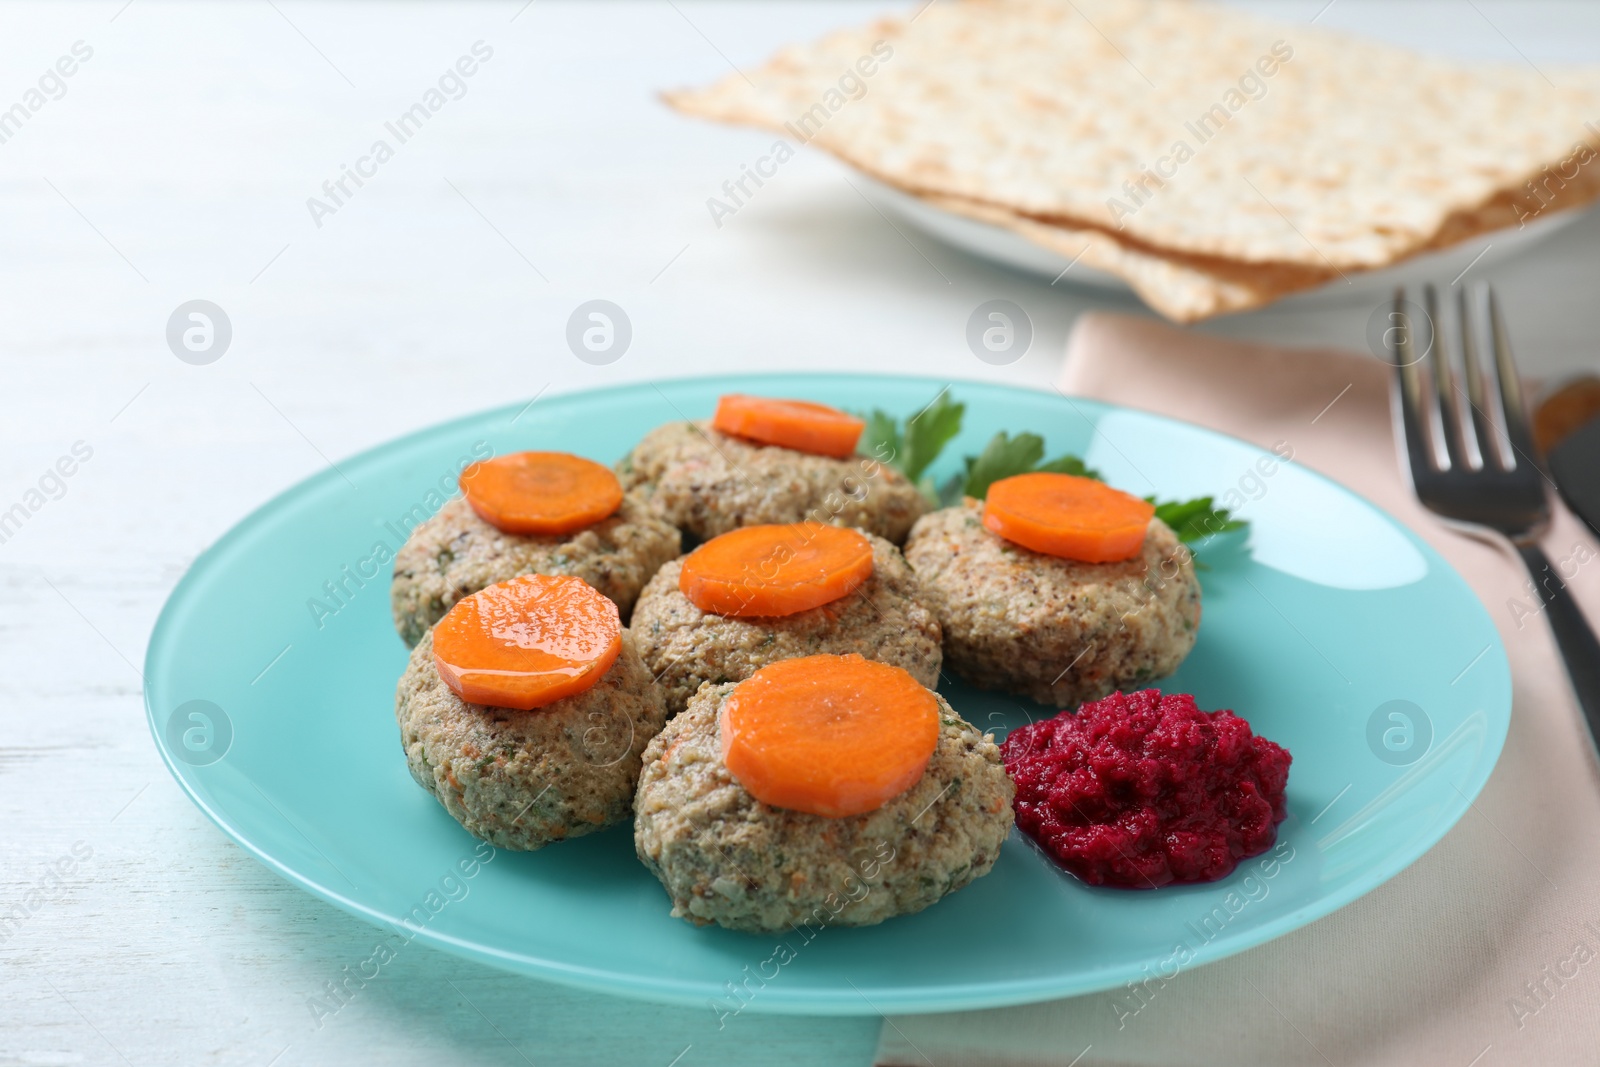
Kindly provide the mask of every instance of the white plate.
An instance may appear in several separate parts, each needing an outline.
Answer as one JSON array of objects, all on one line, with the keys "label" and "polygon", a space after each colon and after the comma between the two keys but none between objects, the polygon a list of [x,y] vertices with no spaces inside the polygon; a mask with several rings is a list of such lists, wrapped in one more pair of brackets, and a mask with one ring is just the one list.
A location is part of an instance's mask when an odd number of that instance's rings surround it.
[{"label": "white plate", "polygon": [[[1419,286],[1425,283],[1451,283],[1469,268],[1482,268],[1508,259],[1579,218],[1585,209],[1570,209],[1537,217],[1525,226],[1494,231],[1377,271],[1351,272],[1347,277],[1284,299],[1296,306],[1328,305],[1385,298],[1397,286]],[[911,224],[950,245],[976,256],[1018,270],[1095,289],[1132,293],[1131,287],[1118,276],[1078,263],[1062,276],[1072,260],[1004,228],[972,219],[933,206],[916,197],[862,174],[857,179],[873,200]]]}]

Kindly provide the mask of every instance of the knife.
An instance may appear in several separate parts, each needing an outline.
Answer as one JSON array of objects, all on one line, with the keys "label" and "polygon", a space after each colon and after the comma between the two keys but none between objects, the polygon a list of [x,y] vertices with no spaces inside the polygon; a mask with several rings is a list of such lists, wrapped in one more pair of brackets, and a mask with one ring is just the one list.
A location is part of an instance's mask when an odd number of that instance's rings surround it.
[{"label": "knife", "polygon": [[1539,405],[1534,418],[1535,436],[1545,454],[1547,467],[1568,507],[1582,519],[1596,536],[1600,538],[1600,378],[1587,376],[1567,383]]}]

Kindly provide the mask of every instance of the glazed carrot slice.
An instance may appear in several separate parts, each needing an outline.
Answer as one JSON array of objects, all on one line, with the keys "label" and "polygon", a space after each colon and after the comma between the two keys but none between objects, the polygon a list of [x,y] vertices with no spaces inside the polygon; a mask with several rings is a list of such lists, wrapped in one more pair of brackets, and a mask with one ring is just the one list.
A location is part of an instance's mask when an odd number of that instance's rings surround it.
[{"label": "glazed carrot slice", "polygon": [[614,473],[599,463],[567,453],[532,451],[500,455],[465,467],[458,482],[470,506],[485,521],[508,533],[531,535],[556,535],[576,532],[613,514],[621,504],[623,491]]},{"label": "glazed carrot slice", "polygon": [[433,629],[433,661],[444,683],[466,702],[528,711],[589,689],[606,673],[621,652],[621,625],[615,604],[577,577],[529,574],[492,585],[459,601]]},{"label": "glazed carrot slice", "polygon": [[850,654],[809,656],[780,661],[762,668],[735,688],[723,703],[719,719],[721,751],[727,769],[750,794],[770,805],[832,818],[872,812],[914,785],[921,777],[939,740],[940,714],[937,699],[905,670]]},{"label": "glazed carrot slice", "polygon": [[735,617],[770,617],[790,615],[840,599],[862,585],[873,573],[873,546],[866,536],[855,530],[812,522],[789,524],[759,525],[740,528],[707,541],[687,556],[680,571],[679,590],[704,612]]},{"label": "glazed carrot slice", "polygon": [[845,458],[853,453],[865,425],[864,421],[832,407],[803,400],[765,398],[738,394],[721,396],[713,421],[713,427],[718,431],[757,442],[835,458]]},{"label": "glazed carrot slice", "polygon": [[1107,562],[1129,559],[1139,553],[1155,510],[1152,504],[1092,479],[1059,473],[1035,472],[998,480],[989,487],[983,517],[985,527],[1004,538],[1037,552],[1085,562]]}]

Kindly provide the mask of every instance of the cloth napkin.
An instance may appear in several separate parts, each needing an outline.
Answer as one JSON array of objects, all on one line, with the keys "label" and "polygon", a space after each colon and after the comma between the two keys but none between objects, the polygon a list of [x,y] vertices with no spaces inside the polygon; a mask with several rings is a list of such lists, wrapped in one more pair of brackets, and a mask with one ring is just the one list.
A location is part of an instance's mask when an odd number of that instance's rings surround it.
[{"label": "cloth napkin", "polygon": [[[1544,615],[1512,608],[1513,603],[1535,606],[1523,567],[1508,548],[1448,529],[1418,505],[1398,467],[1388,396],[1388,366],[1371,357],[1336,351],[1277,350],[1187,332],[1144,320],[1094,313],[1079,320],[1059,383],[1061,390],[1204,424],[1267,447],[1288,440],[1296,460],[1345,484],[1419,533],[1459,570],[1484,602],[1507,647],[1514,681],[1514,710],[1505,749],[1485,790],[1455,828],[1416,864],[1367,896],[1316,923],[1254,950],[1180,974],[1120,1032],[1112,993],[1005,1009],[885,1020],[876,1061],[880,1067],[985,1067],[1094,1065],[1435,1064],[1447,1067],[1600,1063],[1600,773]],[[1591,620],[1600,620],[1600,551],[1573,515],[1560,510],[1543,545],[1552,560],[1586,560],[1570,583]]]}]

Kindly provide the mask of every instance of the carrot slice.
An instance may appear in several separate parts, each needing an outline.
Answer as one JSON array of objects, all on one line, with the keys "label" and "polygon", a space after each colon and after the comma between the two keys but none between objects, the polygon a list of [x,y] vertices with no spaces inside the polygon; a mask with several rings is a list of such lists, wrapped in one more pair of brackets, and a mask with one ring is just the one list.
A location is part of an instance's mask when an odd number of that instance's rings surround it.
[{"label": "carrot slice", "polygon": [[567,453],[532,451],[500,455],[465,467],[458,482],[470,506],[481,518],[503,531],[516,534],[553,535],[576,532],[613,514],[622,503],[623,491],[614,473],[599,463]]},{"label": "carrot slice", "polygon": [[708,541],[685,557],[679,580],[680,591],[703,612],[736,617],[770,617],[790,615],[838,600],[864,583],[873,573],[873,548],[868,538],[856,530],[812,522],[741,527]]},{"label": "carrot slice", "polygon": [[1040,553],[1086,562],[1108,562],[1128,559],[1140,553],[1154,509],[1152,504],[1092,479],[1058,473],[1034,472],[997,480],[989,487],[983,517],[985,527],[1004,538]]},{"label": "carrot slice", "polygon": [[713,427],[726,434],[746,438],[759,443],[837,458],[844,458],[852,455],[865,425],[864,421],[832,407],[804,400],[764,398],[739,394],[721,396],[713,421]]},{"label": "carrot slice", "polygon": [[616,605],[577,577],[529,574],[492,585],[459,601],[433,629],[433,659],[442,681],[466,702],[522,710],[537,708],[589,689],[607,672],[621,651],[621,626]]},{"label": "carrot slice", "polygon": [[719,723],[722,757],[729,771],[748,792],[768,805],[829,817],[843,817],[873,811],[913,786],[921,777],[938,743],[940,715],[937,699],[905,670],[852,655],[810,655],[769,664],[738,685],[723,703]]}]

